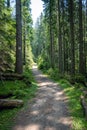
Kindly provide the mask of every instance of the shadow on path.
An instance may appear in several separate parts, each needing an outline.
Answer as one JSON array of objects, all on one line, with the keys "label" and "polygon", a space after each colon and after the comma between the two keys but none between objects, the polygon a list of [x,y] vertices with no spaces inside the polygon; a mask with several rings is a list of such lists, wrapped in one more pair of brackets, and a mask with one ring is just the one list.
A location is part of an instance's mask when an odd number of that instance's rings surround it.
[{"label": "shadow on path", "polygon": [[71,118],[68,111],[67,105],[67,101],[68,101],[65,95],[64,94],[63,90],[55,83],[42,74],[37,68],[37,66],[34,66],[32,70],[36,80],[37,80],[39,86],[38,91],[36,94],[36,96],[33,101],[32,103],[28,103],[26,110],[21,111],[16,119],[15,125],[13,129],[11,130],[71,130]]}]

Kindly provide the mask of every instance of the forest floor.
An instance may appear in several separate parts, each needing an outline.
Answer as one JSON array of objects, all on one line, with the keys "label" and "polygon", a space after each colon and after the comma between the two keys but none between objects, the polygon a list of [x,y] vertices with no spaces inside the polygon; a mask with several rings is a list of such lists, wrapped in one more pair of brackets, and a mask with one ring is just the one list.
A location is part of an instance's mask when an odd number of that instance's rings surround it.
[{"label": "forest floor", "polygon": [[19,113],[15,119],[15,124],[12,130],[71,130],[72,119],[71,118],[69,113],[68,104],[68,99],[65,95],[64,92],[57,83],[56,83],[51,80],[46,76],[42,74],[40,70],[38,70],[37,66],[33,66],[33,68],[32,70],[35,78],[37,82],[39,87],[35,97],[31,102],[29,101],[25,109],[20,111]]}]

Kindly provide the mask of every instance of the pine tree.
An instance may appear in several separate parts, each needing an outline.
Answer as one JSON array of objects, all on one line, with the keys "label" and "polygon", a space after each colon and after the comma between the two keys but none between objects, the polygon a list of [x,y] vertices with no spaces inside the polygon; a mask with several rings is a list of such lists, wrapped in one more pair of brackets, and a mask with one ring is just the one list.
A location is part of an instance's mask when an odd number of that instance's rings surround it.
[{"label": "pine tree", "polygon": [[23,70],[23,66],[22,55],[22,24],[21,11],[21,0],[16,0],[16,73],[21,74],[22,74]]}]

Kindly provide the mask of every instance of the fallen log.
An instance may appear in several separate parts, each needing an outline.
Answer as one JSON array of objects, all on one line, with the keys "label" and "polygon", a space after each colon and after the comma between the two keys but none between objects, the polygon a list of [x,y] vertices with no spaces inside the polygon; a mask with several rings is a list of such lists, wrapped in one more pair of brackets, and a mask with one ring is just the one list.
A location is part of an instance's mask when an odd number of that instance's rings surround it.
[{"label": "fallen log", "polygon": [[7,80],[23,80],[25,78],[23,77],[25,76],[14,73],[3,73],[0,75],[0,79]]},{"label": "fallen log", "polygon": [[28,84],[28,86],[32,84],[30,80],[29,82],[29,78],[19,74],[13,73],[4,73],[0,74],[0,80],[2,81],[6,80],[7,81],[11,80],[9,81],[22,80],[24,81],[27,86]]},{"label": "fallen log", "polygon": [[6,109],[11,108],[22,107],[24,103],[22,100],[14,99],[16,100],[6,99],[0,99],[0,109]]}]

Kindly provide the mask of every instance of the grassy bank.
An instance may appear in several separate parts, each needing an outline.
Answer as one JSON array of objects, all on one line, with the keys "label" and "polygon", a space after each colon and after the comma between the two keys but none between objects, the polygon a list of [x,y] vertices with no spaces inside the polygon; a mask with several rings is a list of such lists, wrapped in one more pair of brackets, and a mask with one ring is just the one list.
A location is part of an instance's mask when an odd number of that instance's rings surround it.
[{"label": "grassy bank", "polygon": [[82,108],[81,104],[80,97],[82,93],[82,91],[81,90],[83,86],[81,84],[79,88],[75,85],[72,86],[69,82],[63,79],[60,79],[58,82],[62,88],[63,88],[65,93],[68,97],[69,99],[69,107],[70,113],[73,119],[73,129],[76,130],[87,130],[87,121],[85,119]]},{"label": "grassy bank", "polygon": [[10,93],[13,95],[7,98],[11,99],[22,99],[24,102],[24,106],[21,108],[17,108],[0,110],[0,130],[10,130],[13,124],[12,120],[20,109],[24,109],[24,108],[26,105],[27,101],[32,99],[35,95],[35,93],[37,89],[37,85],[34,80],[32,74],[31,70],[29,70],[24,73],[24,74],[27,78],[26,77],[27,81],[29,81],[27,80],[31,81],[31,84],[27,84],[23,81],[17,81],[19,80],[11,81],[6,81],[2,82],[4,83],[0,82],[0,95],[9,95]]}]

